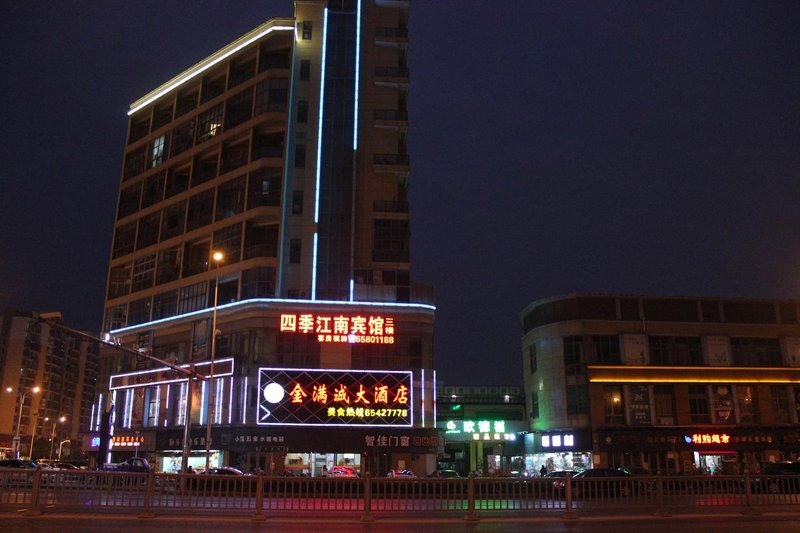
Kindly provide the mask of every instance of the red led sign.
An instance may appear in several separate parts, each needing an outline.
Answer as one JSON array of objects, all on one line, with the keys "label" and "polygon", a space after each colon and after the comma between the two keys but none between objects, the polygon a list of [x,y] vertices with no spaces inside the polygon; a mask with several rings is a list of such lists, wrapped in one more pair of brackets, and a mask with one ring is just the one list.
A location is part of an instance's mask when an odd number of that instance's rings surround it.
[{"label": "red led sign", "polygon": [[296,332],[316,335],[319,343],[344,343],[393,344],[395,332],[394,319],[390,317],[380,316],[345,316],[319,315],[308,313],[295,314],[291,313],[280,314],[280,332]]}]

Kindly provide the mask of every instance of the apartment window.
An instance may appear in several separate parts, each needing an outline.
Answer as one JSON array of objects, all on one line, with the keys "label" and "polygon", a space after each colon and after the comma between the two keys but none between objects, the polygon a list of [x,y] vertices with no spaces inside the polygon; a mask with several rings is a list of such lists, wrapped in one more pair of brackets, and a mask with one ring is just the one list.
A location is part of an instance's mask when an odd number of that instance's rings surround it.
[{"label": "apartment window", "polygon": [[655,408],[656,422],[657,425],[675,425],[675,411],[673,385],[660,384],[653,387],[653,392]]},{"label": "apartment window", "polygon": [[382,219],[377,219],[373,221],[373,260],[381,262],[408,262],[409,258],[409,252],[408,239],[409,233],[407,220]]},{"label": "apartment window", "polygon": [[122,190],[120,194],[118,208],[117,219],[121,219],[138,211],[140,203],[142,185],[141,182]]},{"label": "apartment window", "polygon": [[242,299],[255,298],[275,297],[275,267],[259,267],[242,272]]},{"label": "apartment window", "polygon": [[302,21],[302,40],[311,40],[313,32],[313,21]]},{"label": "apartment window", "polygon": [[155,274],[155,254],[148,254],[134,260],[133,269],[133,278],[132,291],[137,291],[149,288],[153,286]]},{"label": "apartment window", "polygon": [[156,276],[156,285],[161,284],[176,280],[180,277],[180,252],[178,247],[173,247],[159,252],[158,262]]},{"label": "apartment window", "polygon": [[707,424],[711,423],[708,394],[708,387],[705,385],[698,385],[694,384],[688,386],[688,395],[690,415],[692,424]]},{"label": "apartment window", "polygon": [[222,104],[220,104],[200,114],[198,117],[196,136],[196,143],[202,142],[222,132],[222,112],[223,108]]},{"label": "apartment window", "polygon": [[205,308],[208,283],[204,281],[179,289],[178,306],[178,314],[183,314],[192,311]]},{"label": "apartment window", "polygon": [[538,391],[534,390],[531,394],[531,407],[530,418],[535,419],[539,417],[539,406]]},{"label": "apartment window", "polygon": [[656,366],[698,366],[703,364],[701,342],[700,337],[670,336],[649,336],[650,360],[650,364]]},{"label": "apartment window", "polygon": [[301,123],[304,124],[308,122],[308,101],[304,100],[299,100],[297,103],[297,123]]},{"label": "apartment window", "polygon": [[623,402],[622,387],[618,385],[607,385],[603,387],[604,409],[604,416],[605,424],[610,425],[620,425],[624,424],[624,407]]},{"label": "apartment window", "polygon": [[300,264],[301,260],[301,239],[296,238],[290,240],[289,263],[292,264]]},{"label": "apartment window", "polygon": [[537,372],[537,362],[536,345],[534,341],[529,347],[529,357],[530,373],[532,374]]},{"label": "apartment window", "polygon": [[225,257],[224,262],[228,265],[239,261],[241,253],[241,243],[242,223],[237,223],[214,232],[213,237],[213,249],[222,251]]},{"label": "apartment window", "polygon": [[187,150],[192,147],[194,143],[195,123],[194,119],[192,119],[179,125],[173,130],[172,137],[173,140],[170,155],[173,157]]},{"label": "apartment window", "polygon": [[787,424],[791,423],[789,396],[786,385],[771,385],[770,389],[772,401],[772,407],[774,422],[778,424]]},{"label": "apartment window", "polygon": [[153,320],[156,320],[170,317],[175,315],[177,311],[177,291],[175,290],[159,294],[153,297]]},{"label": "apartment window", "polygon": [[590,345],[591,353],[589,359],[592,363],[606,365],[613,365],[620,364],[620,355],[619,338],[615,335],[593,335],[590,339]]},{"label": "apartment window", "polygon": [[190,180],[190,173],[188,168],[178,169],[180,170],[169,169],[166,180],[165,198],[169,198],[188,189]]},{"label": "apartment window", "polygon": [[299,77],[300,81],[308,81],[310,78],[311,64],[310,60],[300,60],[300,72]]},{"label": "apartment window", "polygon": [[162,135],[150,142],[149,157],[149,162],[148,166],[152,168],[163,163],[165,159],[165,155],[168,151],[166,145],[167,135]]},{"label": "apartment window", "polygon": [[225,124],[226,129],[232,128],[249,120],[252,116],[253,98],[254,91],[252,87],[228,99],[226,103]]},{"label": "apartment window", "polygon": [[582,356],[583,348],[583,340],[581,336],[569,336],[563,338],[563,357],[566,376],[575,376],[583,374]]},{"label": "apartment window", "polygon": [[288,95],[288,80],[284,78],[268,79],[269,97],[268,112],[285,112]]},{"label": "apartment window", "polygon": [[139,174],[145,170],[146,150],[146,146],[143,146],[126,154],[125,158],[123,174],[123,179],[129,179]]},{"label": "apartment window", "polygon": [[294,168],[304,168],[306,159],[306,146],[301,144],[296,144],[295,147]]},{"label": "apartment window", "polygon": [[140,250],[158,242],[158,237],[160,225],[160,211],[144,217],[139,220],[136,244],[136,249]]},{"label": "apartment window", "polygon": [[186,243],[184,256],[185,260],[183,266],[183,276],[185,277],[208,271],[210,246],[208,241],[202,242]]},{"label": "apartment window", "polygon": [[244,205],[244,194],[245,176],[239,176],[220,185],[217,195],[216,218],[217,221],[230,217],[242,212]]},{"label": "apartment window", "polygon": [[566,389],[567,411],[567,415],[573,415],[586,414],[589,412],[587,387],[582,384],[577,384],[573,385],[567,385]]},{"label": "apartment window", "polygon": [[214,190],[210,189],[191,197],[188,204],[186,230],[190,231],[211,223],[212,221],[214,194]]},{"label": "apartment window", "polygon": [[248,209],[251,209],[262,206],[279,206],[280,202],[282,177],[280,168],[264,167],[250,173],[249,178],[248,203]]},{"label": "apartment window", "polygon": [[111,267],[109,283],[108,298],[111,299],[121,296],[127,295],[130,291],[131,281],[131,268],[129,264],[121,266]]},{"label": "apartment window", "polygon": [[107,315],[107,322],[105,331],[109,331],[121,328],[127,326],[127,304],[110,308]]},{"label": "apartment window", "polygon": [[735,366],[758,367],[777,367],[782,366],[782,360],[779,340],[771,338],[741,338],[733,337],[730,339],[731,345],[731,351]]},{"label": "apartment window", "polygon": [[298,215],[303,213],[304,194],[302,190],[293,190],[292,210],[292,214]]},{"label": "apartment window", "polygon": [[736,385],[736,395],[739,412],[739,423],[744,424],[758,424],[760,420],[755,387],[751,385]]},{"label": "apartment window", "polygon": [[268,223],[252,221],[248,221],[245,232],[245,238],[244,259],[248,259],[258,257],[276,257],[277,253],[279,237],[277,223]]},{"label": "apartment window", "polygon": [[150,316],[151,302],[149,297],[134,301],[129,304],[128,315],[128,325],[135,325],[144,323],[150,321]]},{"label": "apartment window", "polygon": [[144,209],[153,205],[159,202],[163,199],[164,184],[165,172],[162,171],[147,178],[144,182],[141,201],[141,209]]},{"label": "apartment window", "polygon": [[161,223],[161,231],[160,240],[163,241],[173,237],[181,235],[183,233],[186,209],[186,201],[184,200],[166,207],[163,211]]}]

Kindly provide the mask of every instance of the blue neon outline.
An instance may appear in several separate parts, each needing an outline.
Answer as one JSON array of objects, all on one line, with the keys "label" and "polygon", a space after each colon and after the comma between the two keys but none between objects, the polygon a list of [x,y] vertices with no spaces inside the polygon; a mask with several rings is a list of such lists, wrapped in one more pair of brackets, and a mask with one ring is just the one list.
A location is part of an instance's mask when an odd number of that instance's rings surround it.
[{"label": "blue neon outline", "polygon": [[[324,93],[326,69],[327,22],[328,9],[326,8],[324,12],[323,34],[322,47],[321,71],[319,105],[318,130],[317,144],[315,204],[314,222],[319,223],[319,201],[321,174],[321,170],[320,166],[321,160],[322,138],[322,132],[324,109]],[[313,268],[316,269],[316,263]]]},{"label": "blue neon outline", "polygon": [[353,151],[357,150],[358,142],[358,109],[359,101],[360,47],[361,21],[361,0],[358,0],[356,34],[356,47],[355,70],[354,117],[354,122]]},{"label": "blue neon outline", "polygon": [[354,281],[352,278],[350,281],[350,296],[349,301],[352,302],[353,302],[354,296]]},{"label": "blue neon outline", "polygon": [[425,388],[425,371],[423,367],[421,370],[421,380],[420,384],[421,394],[421,424],[424,429],[425,426],[425,392],[424,394]]},{"label": "blue neon outline", "polygon": [[312,261],[314,267],[312,270],[312,279],[311,298],[312,302],[316,300],[316,281],[317,267],[316,269],[317,262],[318,240],[318,232],[315,231],[313,240]]},{"label": "blue neon outline", "polygon": [[[436,307],[432,305],[419,303],[385,302],[344,301],[330,300],[314,300],[298,299],[276,298],[272,299],[264,298],[256,298],[217,306],[217,311],[245,305],[281,303],[294,304],[339,305],[348,306],[413,308],[435,311]],[[112,335],[124,333],[140,329],[152,327],[156,325],[203,314],[211,313],[214,308],[207,308],[149,322],[109,331],[108,333]]]}]

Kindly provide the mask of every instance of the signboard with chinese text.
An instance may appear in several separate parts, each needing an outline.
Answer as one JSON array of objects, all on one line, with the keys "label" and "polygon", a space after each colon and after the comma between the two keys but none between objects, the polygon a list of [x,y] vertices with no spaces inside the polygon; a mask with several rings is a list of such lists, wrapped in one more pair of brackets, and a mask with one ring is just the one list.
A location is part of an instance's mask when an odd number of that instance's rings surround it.
[{"label": "signboard with chinese text", "polygon": [[340,314],[293,313],[281,313],[280,318],[280,332],[301,333],[316,336],[318,342],[322,343],[377,344],[395,344],[395,331],[394,318],[381,315],[363,315],[347,316]]},{"label": "signboard with chinese text", "polygon": [[629,405],[631,425],[640,426],[651,426],[650,401],[649,389],[648,385],[635,384],[629,386],[630,396],[630,403]]},{"label": "signboard with chinese text", "polygon": [[342,426],[408,427],[413,424],[412,372],[408,371],[379,371],[267,368],[259,368],[259,395],[257,424],[262,425]]},{"label": "signboard with chinese text", "polygon": [[515,440],[516,436],[513,432],[506,431],[506,421],[498,420],[491,421],[489,420],[461,420],[457,421],[451,420],[445,424],[445,433],[448,435],[456,435],[463,434],[473,440],[501,441],[504,440]]}]

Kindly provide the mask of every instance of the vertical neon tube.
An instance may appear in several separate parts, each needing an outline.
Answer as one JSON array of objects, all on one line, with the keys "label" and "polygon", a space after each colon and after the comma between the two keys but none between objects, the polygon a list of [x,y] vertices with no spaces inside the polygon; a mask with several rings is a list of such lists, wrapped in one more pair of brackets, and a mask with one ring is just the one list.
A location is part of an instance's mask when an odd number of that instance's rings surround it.
[{"label": "vertical neon tube", "polygon": [[360,64],[360,45],[361,23],[361,0],[358,0],[357,10],[356,31],[356,39],[355,72],[354,110],[354,121],[353,150],[357,150],[358,138],[358,121],[359,99],[359,86]]},{"label": "vertical neon tube", "polygon": [[421,371],[421,382],[420,380],[421,395],[422,427],[425,428],[425,373],[424,368]]},{"label": "vertical neon tube", "polygon": [[321,161],[322,141],[322,132],[324,112],[324,97],[326,70],[326,51],[327,29],[327,19],[328,11],[326,7],[324,11],[323,36],[322,43],[321,75],[320,84],[319,107],[317,147],[316,170],[315,210],[314,215],[314,222],[319,223],[319,198],[320,192],[321,170],[320,165]]},{"label": "vertical neon tube", "polygon": [[244,378],[242,393],[242,423],[246,425],[247,407],[247,400],[248,378],[246,375]]},{"label": "vertical neon tube", "polygon": [[315,231],[313,240],[312,263],[314,266],[312,273],[312,281],[311,296],[311,300],[316,300],[316,275],[317,271],[316,267],[317,263],[318,239],[318,233]]},{"label": "vertical neon tube", "polygon": [[433,427],[436,427],[437,421],[437,409],[436,396],[437,392],[436,387],[436,372],[434,369],[433,374],[433,384],[432,382],[433,390]]},{"label": "vertical neon tube", "polygon": [[214,408],[215,412],[214,413],[213,423],[217,424],[221,424],[222,420],[222,403],[224,395],[224,387],[225,383],[223,378],[216,378],[216,384],[215,389]]},{"label": "vertical neon tube", "polygon": [[90,416],[90,425],[89,423],[90,431],[94,426],[94,421],[95,409],[96,407],[93,403]]},{"label": "vertical neon tube", "polygon": [[351,303],[352,302],[354,301],[354,281],[352,278],[350,281],[350,295],[349,299]]},{"label": "vertical neon tube", "polygon": [[207,402],[206,393],[206,381],[203,381],[201,388],[201,400],[200,419],[200,423],[203,424],[207,423],[207,419],[205,417],[205,411]]},{"label": "vertical neon tube", "polygon": [[233,408],[232,410],[233,392],[233,387],[234,379],[231,375],[229,382],[229,394],[228,417],[228,424],[230,425],[232,422],[232,416]]},{"label": "vertical neon tube", "polygon": [[[170,402],[170,396],[171,384],[167,384],[163,386],[166,388],[165,403],[165,412],[169,414]],[[164,427],[168,427],[168,421],[169,417],[165,415],[164,422]]]},{"label": "vertical neon tube", "polygon": [[157,427],[158,426],[160,410],[161,410],[161,386],[156,386],[156,409],[155,414],[153,420],[153,426]]}]

